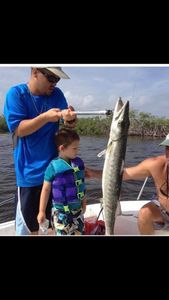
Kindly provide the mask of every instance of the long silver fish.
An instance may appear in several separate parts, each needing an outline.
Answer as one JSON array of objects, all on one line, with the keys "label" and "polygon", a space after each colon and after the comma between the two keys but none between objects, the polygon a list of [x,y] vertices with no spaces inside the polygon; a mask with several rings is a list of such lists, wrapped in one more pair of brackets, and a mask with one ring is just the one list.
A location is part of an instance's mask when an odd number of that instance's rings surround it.
[{"label": "long silver fish", "polygon": [[116,213],[117,208],[120,195],[121,186],[123,169],[126,151],[127,139],[128,133],[128,129],[130,124],[129,119],[129,101],[127,101],[123,104],[121,97],[117,102],[114,110],[109,139],[107,146],[104,165],[103,169],[102,182],[103,204],[106,231],[106,235],[114,235],[114,228]]}]

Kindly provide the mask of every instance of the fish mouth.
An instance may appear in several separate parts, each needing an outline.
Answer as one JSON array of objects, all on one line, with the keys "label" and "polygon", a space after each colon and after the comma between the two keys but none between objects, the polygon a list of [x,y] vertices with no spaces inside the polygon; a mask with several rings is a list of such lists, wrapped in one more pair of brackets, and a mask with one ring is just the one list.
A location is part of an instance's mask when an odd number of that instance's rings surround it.
[{"label": "fish mouth", "polygon": [[116,119],[121,120],[119,119],[124,120],[126,113],[127,112],[128,114],[129,110],[129,101],[126,101],[124,104],[123,101],[121,99],[120,97],[116,104],[113,115],[113,121],[114,121],[118,120]]}]

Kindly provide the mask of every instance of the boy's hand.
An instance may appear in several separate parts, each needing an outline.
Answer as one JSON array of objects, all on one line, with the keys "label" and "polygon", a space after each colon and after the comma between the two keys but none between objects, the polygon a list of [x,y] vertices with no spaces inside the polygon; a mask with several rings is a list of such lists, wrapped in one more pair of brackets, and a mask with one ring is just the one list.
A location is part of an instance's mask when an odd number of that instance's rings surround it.
[{"label": "boy's hand", "polygon": [[37,215],[37,220],[39,224],[43,223],[45,221],[46,217],[45,213],[43,212],[39,212],[38,217]]},{"label": "boy's hand", "polygon": [[83,215],[86,211],[86,207],[87,203],[85,198],[84,200],[83,198],[82,205]]}]

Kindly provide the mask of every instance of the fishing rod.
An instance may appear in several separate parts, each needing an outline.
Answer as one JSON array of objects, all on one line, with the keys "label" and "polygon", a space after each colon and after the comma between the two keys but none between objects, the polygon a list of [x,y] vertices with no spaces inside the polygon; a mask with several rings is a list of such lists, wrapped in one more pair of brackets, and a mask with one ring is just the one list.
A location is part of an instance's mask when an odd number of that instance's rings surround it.
[{"label": "fishing rod", "polygon": [[113,111],[111,110],[104,110],[102,111],[76,111],[74,112],[78,115],[104,115],[108,116],[113,114]]}]

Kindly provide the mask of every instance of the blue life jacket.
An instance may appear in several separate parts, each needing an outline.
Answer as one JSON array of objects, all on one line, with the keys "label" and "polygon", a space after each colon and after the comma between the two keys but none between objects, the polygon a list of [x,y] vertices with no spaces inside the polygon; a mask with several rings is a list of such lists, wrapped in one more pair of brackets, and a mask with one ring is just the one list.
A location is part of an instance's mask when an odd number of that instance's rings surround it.
[{"label": "blue life jacket", "polygon": [[[57,170],[58,170],[54,179],[52,182],[53,205],[56,209],[61,209],[65,210],[67,206],[67,211],[74,209],[76,210],[77,209],[81,208],[81,203],[83,198],[85,194],[85,189],[86,191],[84,180],[84,164],[82,160],[78,157],[75,158],[70,161],[71,166],[64,160],[59,158],[56,160],[57,164]],[[59,162],[59,167],[58,165]]]}]

